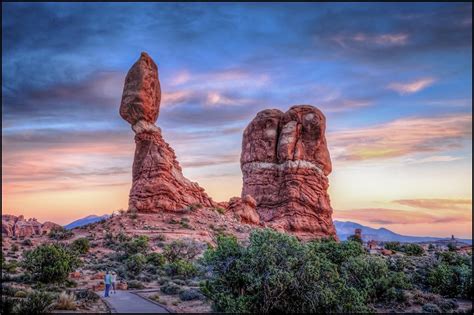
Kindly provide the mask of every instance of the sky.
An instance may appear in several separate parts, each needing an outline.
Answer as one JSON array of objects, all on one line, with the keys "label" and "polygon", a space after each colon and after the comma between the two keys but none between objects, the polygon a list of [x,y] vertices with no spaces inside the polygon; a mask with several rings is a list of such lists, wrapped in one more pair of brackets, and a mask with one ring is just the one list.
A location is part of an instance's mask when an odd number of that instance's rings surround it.
[{"label": "sky", "polygon": [[270,107],[285,111],[295,104],[311,104],[321,109],[327,117],[327,141],[333,164],[329,190],[335,220],[353,221],[375,227],[385,227],[401,234],[472,237],[472,3],[157,3],[2,3],[2,212],[64,224],[89,214],[103,214],[127,207],[134,150],[133,130],[118,114],[125,74],[144,50],[157,62],[162,90],[160,115],[157,122],[167,142],[173,147],[186,177],[198,182],[217,202],[241,195],[242,177],[239,162],[243,130],[259,111]]}]

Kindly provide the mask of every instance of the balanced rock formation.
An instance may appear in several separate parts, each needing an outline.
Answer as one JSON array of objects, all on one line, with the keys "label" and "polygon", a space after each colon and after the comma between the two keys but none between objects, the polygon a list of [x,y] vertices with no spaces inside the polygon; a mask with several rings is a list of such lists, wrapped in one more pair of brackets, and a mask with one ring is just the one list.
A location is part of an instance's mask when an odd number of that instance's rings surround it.
[{"label": "balanced rock formation", "polygon": [[279,230],[292,232],[303,237],[337,236],[332,220],[332,210],[327,190],[329,186],[327,175],[331,172],[331,163],[325,137],[326,119],[321,110],[309,105],[292,106],[286,113],[276,109],[265,110],[258,113],[245,130],[243,135],[241,159],[241,167],[243,174],[243,183],[242,196],[252,195],[256,202],[256,209],[262,221]]},{"label": "balanced rock formation", "polygon": [[132,125],[132,129],[135,133],[135,139],[136,147],[133,165],[133,180],[129,198],[129,211],[146,212],[173,211],[181,210],[193,204],[199,204],[206,207],[210,207],[216,205],[198,184],[185,178],[173,150],[164,140],[161,133],[161,129],[154,124],[158,118],[161,96],[161,92],[158,74],[158,67],[146,53],[142,53],[139,59],[132,67],[126,76],[120,110],[120,116]]},{"label": "balanced rock formation", "polygon": [[8,237],[29,237],[37,235],[41,235],[49,233],[50,229],[56,227],[60,227],[59,225],[51,222],[46,222],[42,224],[35,219],[36,218],[32,218],[25,220],[23,215],[18,216],[10,215],[2,215],[2,235]]}]

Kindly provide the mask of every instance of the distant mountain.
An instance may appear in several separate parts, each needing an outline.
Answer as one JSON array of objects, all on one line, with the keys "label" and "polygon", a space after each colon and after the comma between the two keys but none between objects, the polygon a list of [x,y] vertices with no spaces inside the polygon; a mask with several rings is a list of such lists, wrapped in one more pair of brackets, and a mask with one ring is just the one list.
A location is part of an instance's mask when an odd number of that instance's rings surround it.
[{"label": "distant mountain", "polygon": [[104,220],[110,217],[110,215],[106,214],[101,216],[93,215],[88,216],[74,221],[64,226],[65,229],[72,229],[90,224],[100,221]]},{"label": "distant mountain", "polygon": [[[380,228],[376,229],[353,222],[347,221],[338,221],[334,221],[337,234],[340,240],[345,240],[351,235],[353,235],[356,228],[360,228],[362,231],[362,237],[364,241],[372,240],[383,241],[415,242],[427,242],[443,240],[449,240],[449,238],[430,237],[408,236],[395,233],[385,228]],[[468,244],[472,244],[472,239],[455,239],[458,241],[463,242]]]}]

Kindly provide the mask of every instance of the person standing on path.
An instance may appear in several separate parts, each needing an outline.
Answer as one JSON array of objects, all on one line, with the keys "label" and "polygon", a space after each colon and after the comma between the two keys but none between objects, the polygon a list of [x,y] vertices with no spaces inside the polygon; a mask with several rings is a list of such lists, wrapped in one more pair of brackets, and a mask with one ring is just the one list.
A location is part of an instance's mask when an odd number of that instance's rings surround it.
[{"label": "person standing on path", "polygon": [[115,293],[116,295],[116,286],[117,274],[113,270],[111,277],[111,282],[114,295]]},{"label": "person standing on path", "polygon": [[109,297],[109,292],[111,285],[111,276],[109,272],[110,271],[106,271],[105,278],[104,277],[105,287],[105,292],[104,297]]}]

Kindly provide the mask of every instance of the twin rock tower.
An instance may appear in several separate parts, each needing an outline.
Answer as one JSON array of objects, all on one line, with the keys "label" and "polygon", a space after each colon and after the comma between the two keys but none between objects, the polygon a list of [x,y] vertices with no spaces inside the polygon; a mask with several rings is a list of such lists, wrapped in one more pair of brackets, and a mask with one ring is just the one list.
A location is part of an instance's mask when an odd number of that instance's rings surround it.
[{"label": "twin rock tower", "polygon": [[133,180],[129,198],[129,211],[141,213],[154,213],[164,211],[178,211],[191,205],[199,204],[205,208],[222,207],[228,212],[232,212],[244,223],[266,226],[294,234],[301,238],[337,236],[332,219],[332,210],[327,190],[329,185],[327,176],[331,173],[331,161],[325,138],[326,118],[320,110],[310,105],[301,105],[293,106],[285,113],[277,109],[269,109],[259,112],[246,128],[243,134],[242,147],[240,162],[243,175],[243,185],[241,197],[231,198],[229,202],[218,203],[212,200],[198,184],[185,178],[172,148],[162,137],[161,130],[155,123],[159,115],[161,92],[157,66],[148,54],[143,52],[138,60],[131,68],[126,76],[120,108],[120,114],[123,119],[130,123],[135,134],[136,147],[133,165]]}]

